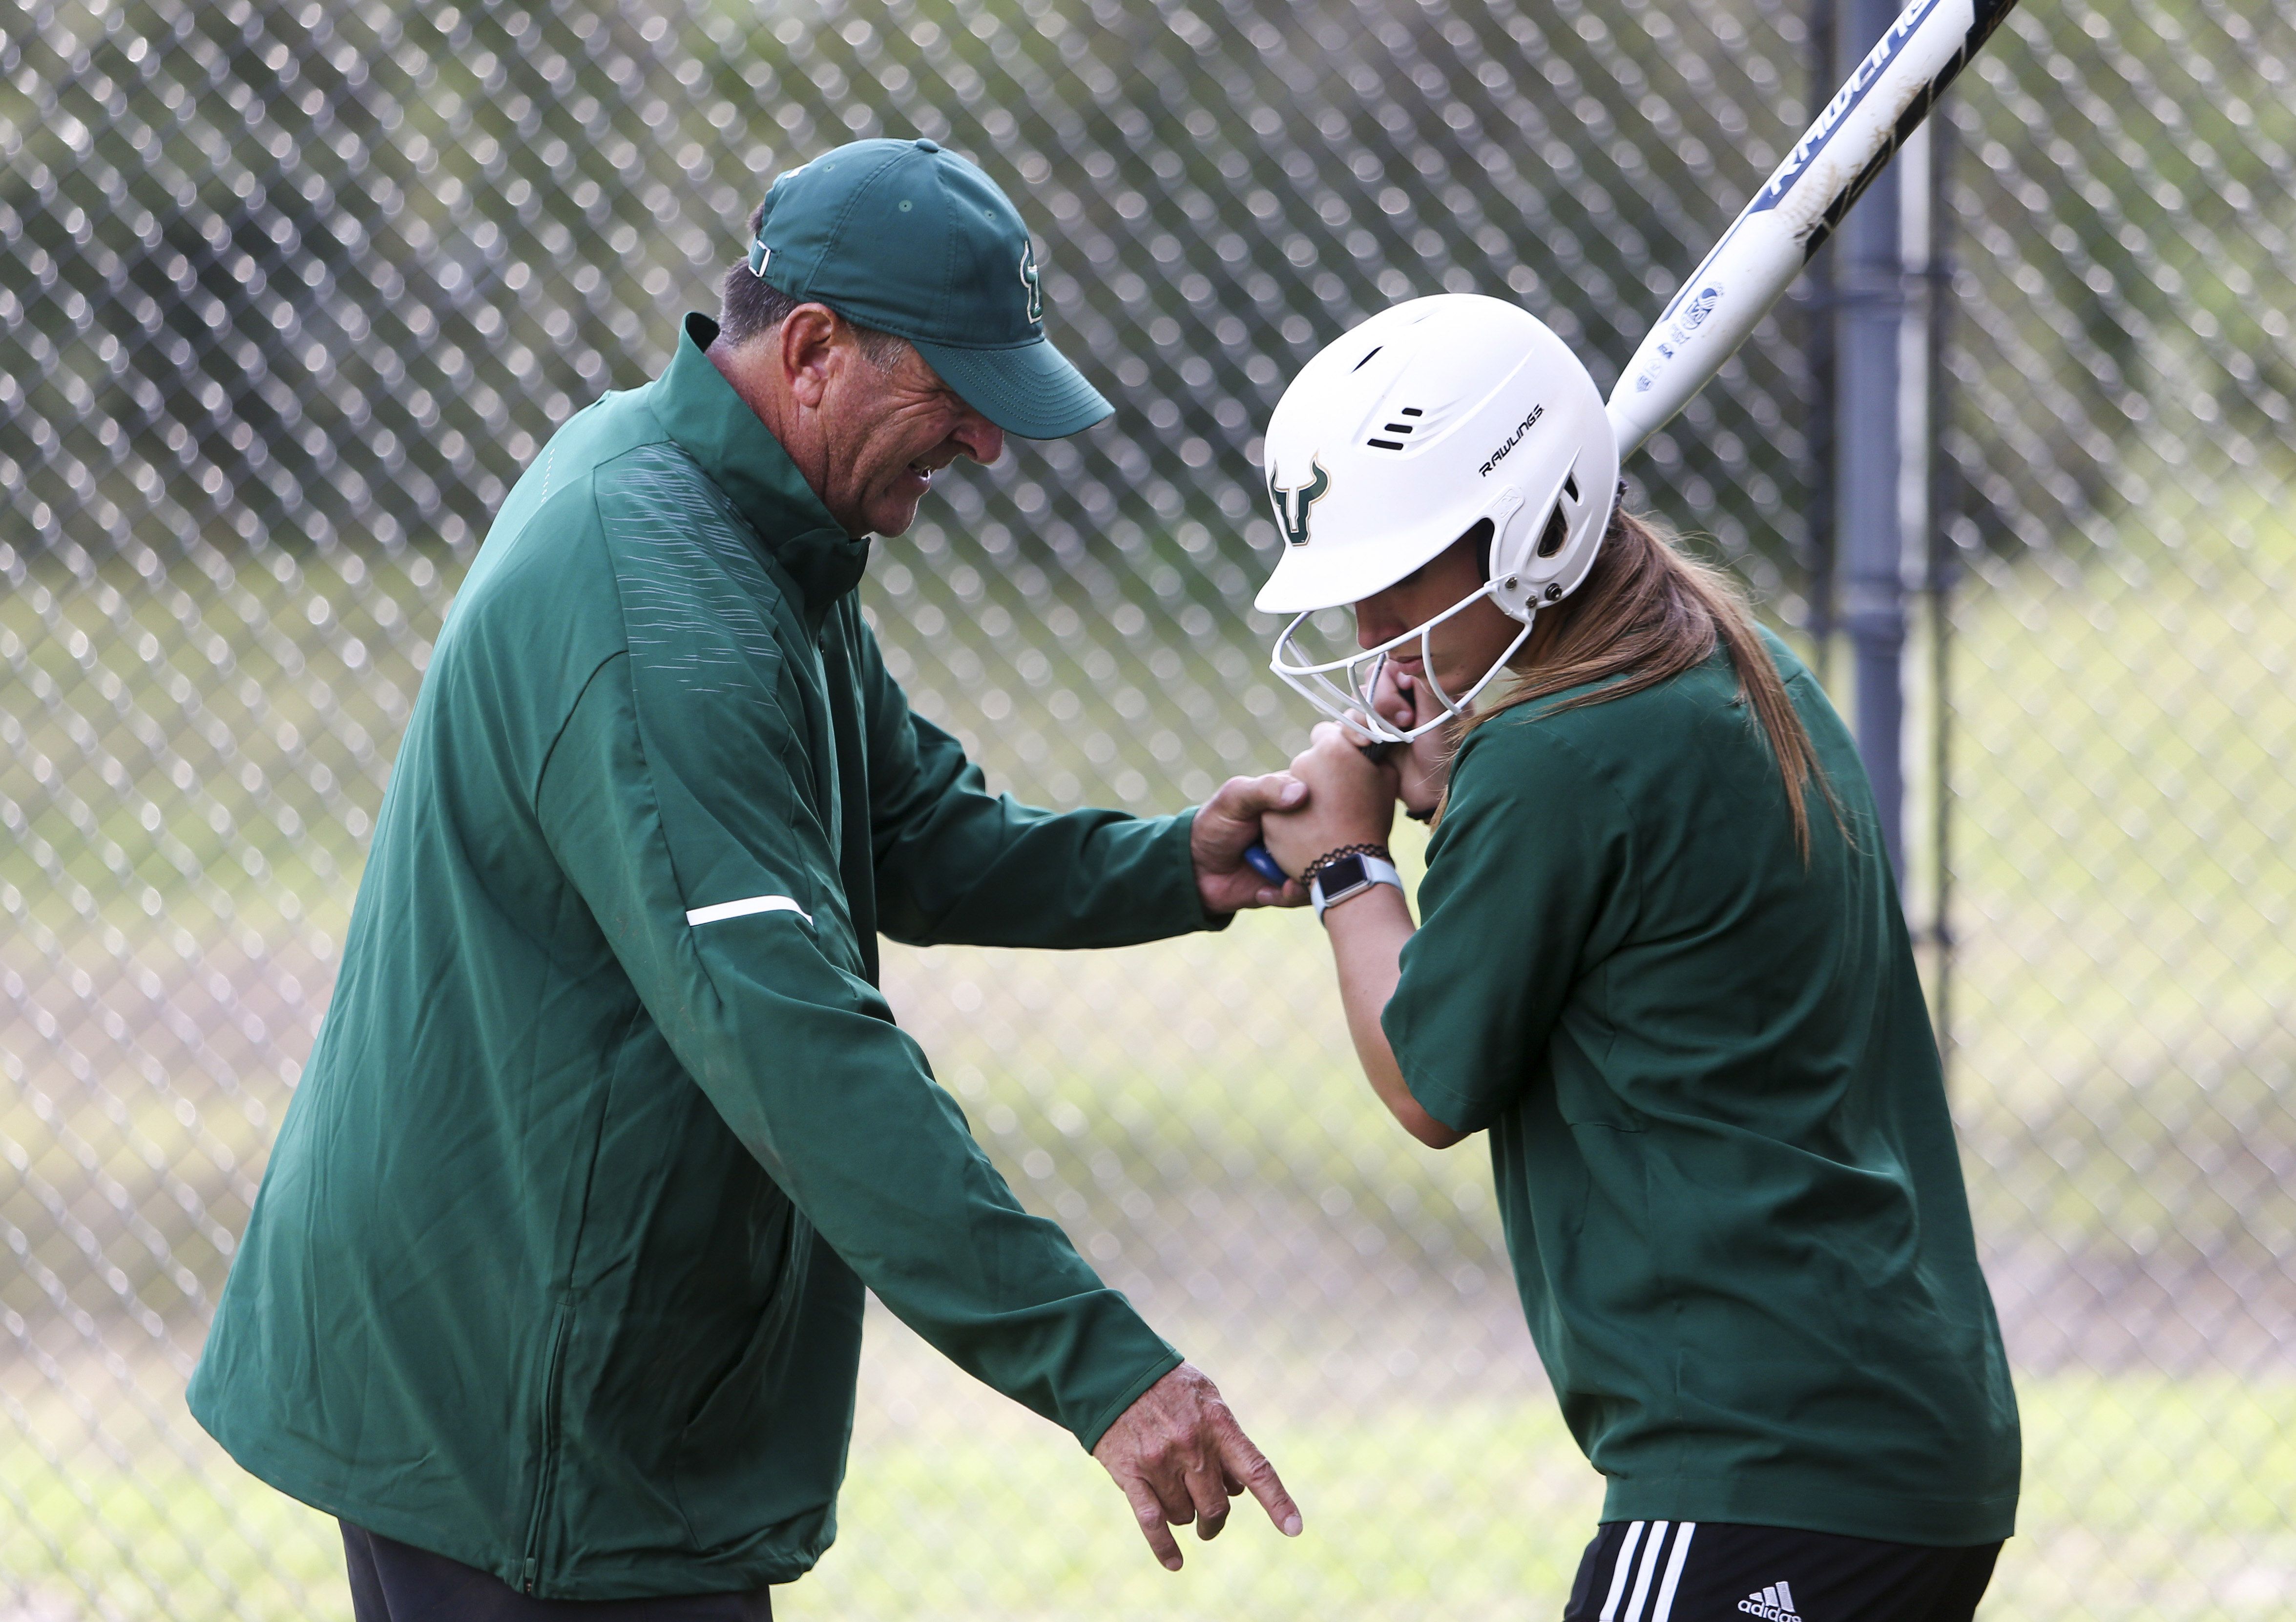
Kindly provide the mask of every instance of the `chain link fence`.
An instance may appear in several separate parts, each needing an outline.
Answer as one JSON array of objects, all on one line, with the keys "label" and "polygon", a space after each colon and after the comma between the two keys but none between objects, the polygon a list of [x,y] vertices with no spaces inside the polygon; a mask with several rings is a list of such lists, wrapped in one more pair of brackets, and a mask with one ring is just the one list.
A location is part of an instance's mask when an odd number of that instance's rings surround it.
[{"label": "chain link fence", "polygon": [[1956,259],[1942,446],[1952,473],[1942,548],[1952,559],[1942,766],[1951,971],[1941,998],[1978,1220],[2032,1422],[2027,1525],[2037,1544],[2005,1564],[2018,1615],[2284,1616],[2296,1612],[2296,1411],[2288,1401],[2296,1324],[2296,7],[2104,4],[2027,13],[1958,99],[1948,188]]},{"label": "chain link fence", "polygon": [[[581,403],[658,371],[683,308],[705,307],[771,175],[853,135],[926,134],[980,160],[1036,226],[1054,332],[1119,406],[1111,423],[943,480],[913,534],[881,545],[865,595],[900,678],[1007,786],[1045,802],[1168,808],[1289,753],[1306,718],[1262,674],[1268,627],[1244,607],[1277,545],[1257,494],[1257,430],[1295,366],[1345,326],[1401,296],[1477,289],[1537,308],[1609,379],[1664,298],[1807,120],[1815,78],[1804,0],[1223,0],[433,5],[6,0],[0,20],[0,1618],[283,1617],[345,1612],[332,1527],[236,1472],[184,1413],[180,1390],[325,999],[374,807],[439,621],[496,504],[542,440]],[[1987,1256],[2021,1375],[2030,1441],[2026,1506],[1988,1616],[2260,1618],[2296,1610],[2296,5],[2079,0],[2020,12],[1953,99],[1939,148],[1949,252],[1934,614],[1909,664],[1926,714],[1914,879]],[[1100,955],[890,951],[888,989],[1010,1178],[1226,1388],[1309,1511],[1300,1544],[1241,1526],[1172,1579],[1146,1561],[1118,1500],[1065,1438],[952,1373],[883,1314],[873,1319],[840,1545],[782,1604],[803,1617],[1552,1613],[1600,1501],[1544,1392],[1513,1298],[1480,1157],[1421,1152],[1380,1117],[1344,1048],[1319,945],[1295,918],[1250,917],[1224,936]],[[1789,307],[1634,468],[1644,497],[1739,568],[1789,635],[1826,624],[1808,315]]]}]

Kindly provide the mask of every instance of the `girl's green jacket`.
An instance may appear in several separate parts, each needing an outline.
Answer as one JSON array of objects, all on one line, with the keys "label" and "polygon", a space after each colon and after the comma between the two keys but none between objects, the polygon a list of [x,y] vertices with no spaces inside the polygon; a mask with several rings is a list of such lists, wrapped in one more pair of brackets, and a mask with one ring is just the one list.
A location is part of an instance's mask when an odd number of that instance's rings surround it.
[{"label": "girl's green jacket", "polygon": [[1807,790],[1808,848],[1797,846],[1782,778],[1726,652],[1638,692],[1569,708],[1585,688],[1497,714],[1466,735],[1451,766],[1449,805],[1429,848],[1421,914],[1382,1023],[1414,1097],[1453,1129],[1488,1132],[1499,1207],[1528,1322],[1573,1436],[1607,1480],[1602,1520],[1751,1524],[1935,1547],[1986,1544],[2013,1533],[2022,1454],[2015,1397],[1997,1315],[1980,1261],[1936,1044],[1872,792],[1850,735],[1813,675],[1774,636],[1767,643],[1824,774]]}]

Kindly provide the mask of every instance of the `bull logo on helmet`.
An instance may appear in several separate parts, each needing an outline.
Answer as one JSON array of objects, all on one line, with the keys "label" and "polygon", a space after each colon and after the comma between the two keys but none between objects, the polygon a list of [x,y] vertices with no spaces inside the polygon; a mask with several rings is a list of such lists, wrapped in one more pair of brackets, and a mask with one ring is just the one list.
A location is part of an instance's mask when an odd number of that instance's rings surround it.
[{"label": "bull logo on helmet", "polygon": [[1292,546],[1303,545],[1308,540],[1310,507],[1327,493],[1332,480],[1318,461],[1311,460],[1312,479],[1305,485],[1286,490],[1277,485],[1278,473],[1271,461],[1267,488],[1278,521]]}]

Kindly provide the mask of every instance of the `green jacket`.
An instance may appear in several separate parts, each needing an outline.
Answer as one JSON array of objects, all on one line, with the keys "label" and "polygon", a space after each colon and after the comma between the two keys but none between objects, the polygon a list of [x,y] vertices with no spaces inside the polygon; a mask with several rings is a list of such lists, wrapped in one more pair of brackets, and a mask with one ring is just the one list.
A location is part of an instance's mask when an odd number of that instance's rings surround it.
[{"label": "green jacket", "polygon": [[662,378],[593,406],[560,430],[509,497],[442,632],[384,800],[327,1020],[283,1127],[189,1395],[193,1413],[244,1467],[290,1495],[365,1528],[483,1569],[537,1596],[592,1599],[738,1590],[799,1577],[830,1543],[852,1417],[865,1285],[958,1365],[1091,1444],[1178,1356],[1080,1259],[1056,1225],[1025,1214],[877,990],[875,939],[1076,947],[1128,944],[1207,927],[1188,856],[1189,815],[1150,821],[1094,809],[1056,815],[989,795],[952,738],[908,709],[854,598],[868,543],[847,537],[702,352],[715,326],[693,316]]},{"label": "green jacket", "polygon": [[1608,1483],[1602,1520],[1757,1524],[1938,1547],[1989,1543],[2013,1533],[2021,1454],[2014,1391],[1975,1240],[1935,1041],[1871,791],[1850,735],[1811,673],[1764,633],[1826,779],[1807,789],[1808,848],[1797,847],[1781,776],[1726,652],[1628,696],[1563,709],[1579,689],[1492,717],[1461,742],[1419,897],[1422,916],[1382,1022],[1413,1096],[1436,1118],[1463,1132],[1488,1128],[1498,1204],[1526,1315],[1569,1428]]}]

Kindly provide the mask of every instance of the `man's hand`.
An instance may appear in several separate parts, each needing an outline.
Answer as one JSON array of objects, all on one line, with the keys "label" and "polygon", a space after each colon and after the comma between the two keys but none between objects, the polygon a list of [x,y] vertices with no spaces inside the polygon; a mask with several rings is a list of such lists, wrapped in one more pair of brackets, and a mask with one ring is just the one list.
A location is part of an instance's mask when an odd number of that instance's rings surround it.
[{"label": "man's hand", "polygon": [[1315,727],[1309,749],[1292,761],[1290,774],[1307,784],[1307,799],[1295,808],[1271,813],[1265,820],[1265,839],[1271,853],[1286,872],[1298,874],[1318,857],[1349,844],[1386,842],[1392,826],[1398,778],[1393,764],[1373,761],[1361,749],[1362,736],[1328,721]]},{"label": "man's hand", "polygon": [[1247,1438],[1209,1377],[1185,1364],[1153,1384],[1111,1425],[1093,1451],[1128,1500],[1152,1551],[1168,1569],[1179,1570],[1184,1561],[1170,1527],[1194,1523],[1202,1541],[1215,1537],[1225,1525],[1231,1498],[1249,1489],[1285,1536],[1299,1536],[1302,1519],[1270,1462]]},{"label": "man's hand", "polygon": [[1243,860],[1246,848],[1262,839],[1262,818],[1268,814],[1294,807],[1302,802],[1306,791],[1297,781],[1282,772],[1257,777],[1232,777],[1199,809],[1192,827],[1191,849],[1196,880],[1206,912],[1225,914],[1249,907],[1304,905],[1305,890],[1295,881],[1275,887]]}]

